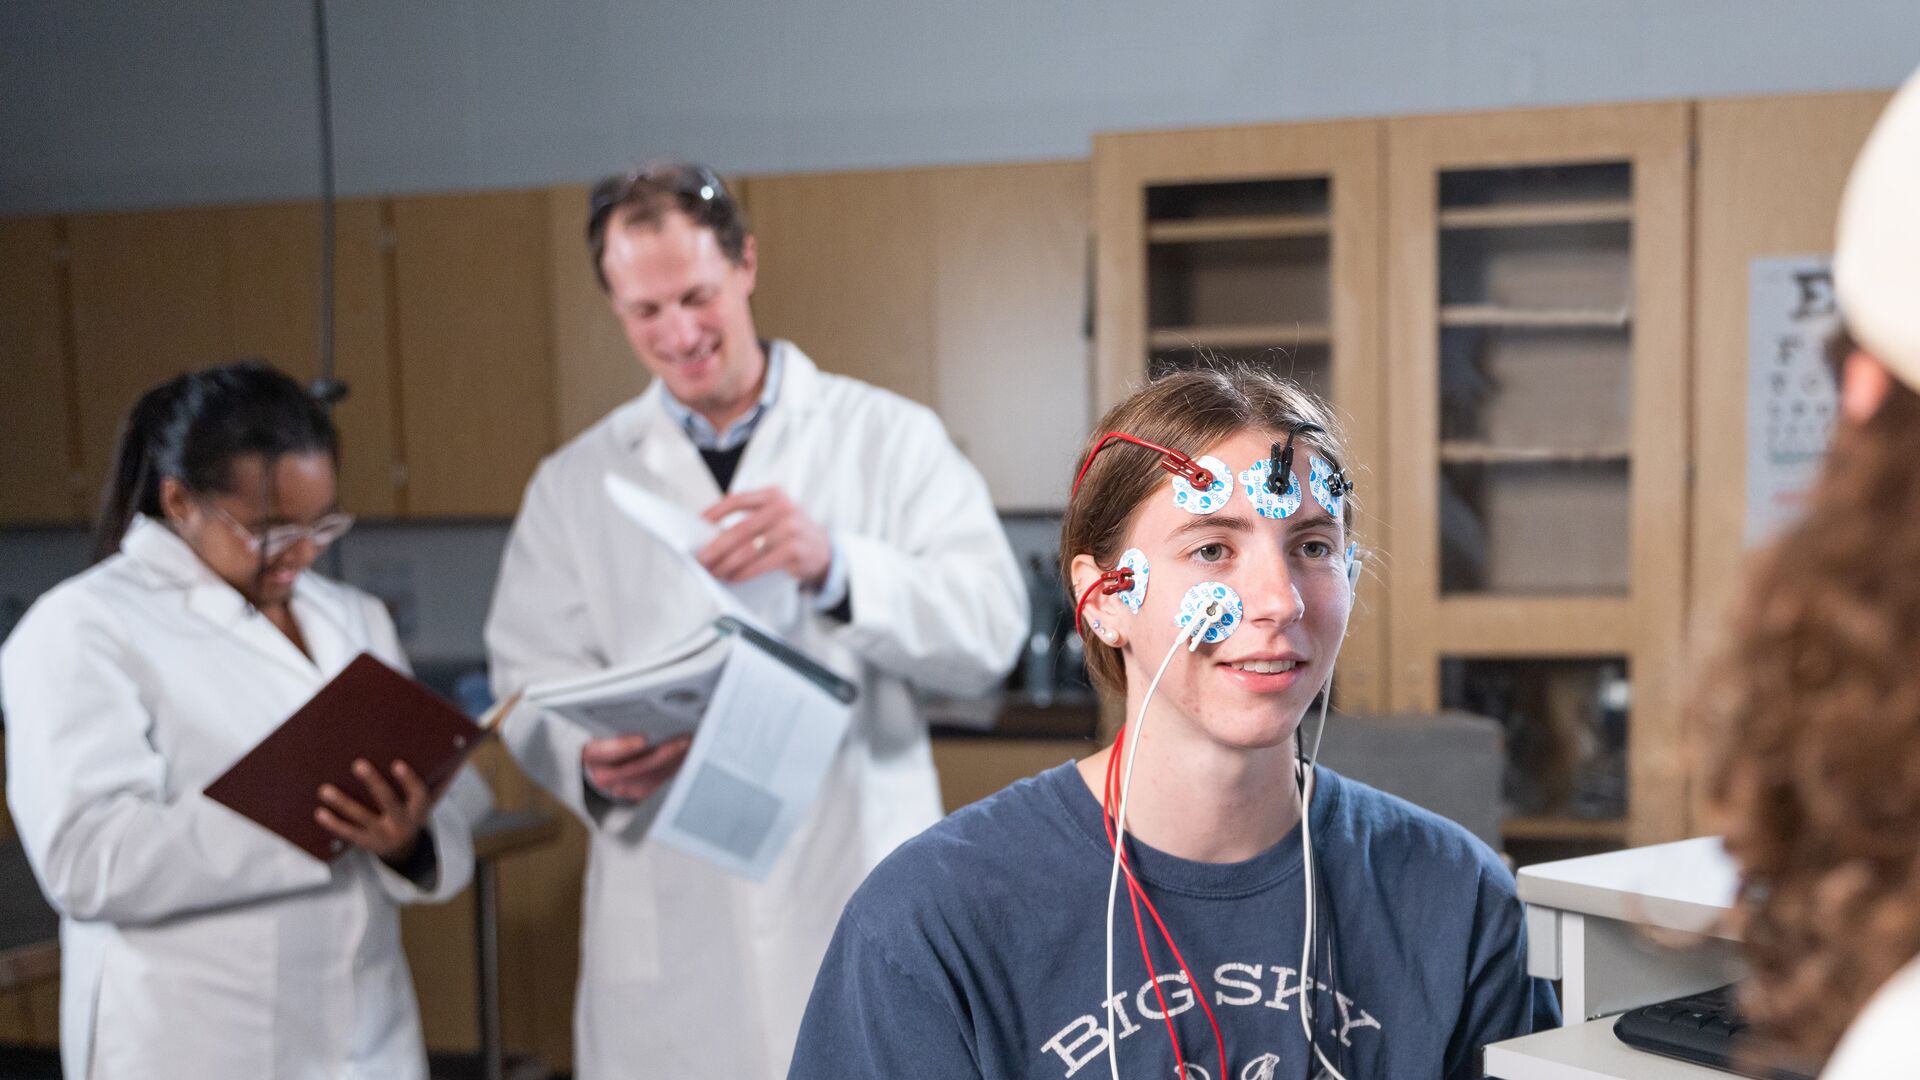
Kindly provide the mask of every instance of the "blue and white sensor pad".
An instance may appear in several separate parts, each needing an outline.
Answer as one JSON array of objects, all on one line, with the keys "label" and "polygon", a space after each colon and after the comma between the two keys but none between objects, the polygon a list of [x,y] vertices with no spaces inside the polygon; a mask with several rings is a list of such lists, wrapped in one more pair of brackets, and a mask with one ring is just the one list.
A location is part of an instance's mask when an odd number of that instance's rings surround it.
[{"label": "blue and white sensor pad", "polygon": [[1129,548],[1123,554],[1116,565],[1120,569],[1132,570],[1132,582],[1130,590],[1117,594],[1121,602],[1133,612],[1138,613],[1144,602],[1148,585],[1149,567],[1147,556],[1138,548]]},{"label": "blue and white sensor pad", "polygon": [[1196,515],[1210,514],[1224,507],[1230,499],[1232,488],[1232,473],[1226,464],[1215,457],[1208,456],[1198,459],[1197,464],[1208,471],[1213,477],[1213,484],[1203,491],[1196,491],[1184,476],[1175,475],[1172,480],[1175,504],[1181,509]]},{"label": "blue and white sensor pad", "polygon": [[1217,602],[1225,608],[1224,613],[1205,632],[1198,641],[1209,644],[1219,642],[1231,635],[1240,623],[1243,612],[1242,601],[1231,587],[1219,582],[1202,582],[1192,587],[1185,595],[1175,622],[1178,629],[1185,630],[1203,620],[1208,606]]},{"label": "blue and white sensor pad", "polygon": [[1267,482],[1272,473],[1273,463],[1270,458],[1260,458],[1239,475],[1241,486],[1256,512],[1262,517],[1275,520],[1287,518],[1299,509],[1302,499],[1302,493],[1297,476],[1290,474],[1287,478],[1287,489],[1283,494],[1275,495],[1267,489]]},{"label": "blue and white sensor pad", "polygon": [[1340,495],[1333,494],[1331,483],[1336,471],[1329,464],[1316,455],[1311,457],[1309,482],[1313,496],[1335,519],[1341,516],[1344,499],[1344,493]]}]

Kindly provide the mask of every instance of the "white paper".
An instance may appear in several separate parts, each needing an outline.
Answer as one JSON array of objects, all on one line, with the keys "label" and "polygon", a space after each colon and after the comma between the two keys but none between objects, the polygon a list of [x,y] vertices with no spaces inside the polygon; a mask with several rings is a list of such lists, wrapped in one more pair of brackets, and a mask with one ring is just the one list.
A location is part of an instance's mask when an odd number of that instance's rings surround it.
[{"label": "white paper", "polygon": [[1745,542],[1749,548],[1766,543],[1783,527],[1799,517],[1822,467],[1834,424],[1838,399],[1832,377],[1824,359],[1826,341],[1837,325],[1838,316],[1832,288],[1830,255],[1759,258],[1750,263],[1749,352]]},{"label": "white paper", "polygon": [[744,582],[722,583],[702,566],[694,555],[721,531],[715,525],[620,476],[609,472],[604,478],[604,486],[612,502],[630,519],[661,540],[716,602],[721,613],[746,618],[758,625],[788,626],[797,607],[798,583],[785,573],[770,572]]},{"label": "white paper", "polygon": [[651,662],[606,670],[582,677],[538,683],[527,688],[526,699],[565,718],[600,738],[640,734],[657,743],[695,731],[716,693],[729,648],[710,627],[689,640],[683,648],[670,651]]},{"label": "white paper", "polygon": [[851,709],[751,643],[736,639],[707,714],[653,824],[649,837],[753,880],[764,880],[786,843],[812,805],[850,723]]}]

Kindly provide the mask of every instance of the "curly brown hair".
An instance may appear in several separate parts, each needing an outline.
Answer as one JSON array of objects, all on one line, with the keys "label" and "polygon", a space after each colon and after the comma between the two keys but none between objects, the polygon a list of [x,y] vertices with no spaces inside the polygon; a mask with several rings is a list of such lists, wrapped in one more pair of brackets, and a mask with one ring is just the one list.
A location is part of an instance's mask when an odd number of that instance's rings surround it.
[{"label": "curly brown hair", "polygon": [[1842,423],[1805,516],[1756,560],[1723,652],[1706,673],[1693,699],[1694,720],[1713,740],[1707,792],[1741,872],[1737,912],[1752,973],[1743,992],[1743,1007],[1760,1030],[1782,1049],[1824,1059],[1873,992],[1920,951],[1920,394],[1899,383],[1866,423]]}]

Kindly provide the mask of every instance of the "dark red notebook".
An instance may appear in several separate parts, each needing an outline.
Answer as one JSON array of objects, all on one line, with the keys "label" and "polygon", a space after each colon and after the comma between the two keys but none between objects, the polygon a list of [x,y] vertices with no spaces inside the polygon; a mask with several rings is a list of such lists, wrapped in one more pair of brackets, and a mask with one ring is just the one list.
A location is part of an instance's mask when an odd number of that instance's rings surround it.
[{"label": "dark red notebook", "polygon": [[356,759],[365,759],[386,773],[394,760],[403,761],[435,791],[446,782],[513,704],[513,698],[496,706],[478,723],[420,683],[363,652],[289,718],[204,790],[206,795],[275,832],[315,858],[328,862],[346,849],[314,819],[320,785],[330,783],[370,808],[374,802],[350,768]]}]

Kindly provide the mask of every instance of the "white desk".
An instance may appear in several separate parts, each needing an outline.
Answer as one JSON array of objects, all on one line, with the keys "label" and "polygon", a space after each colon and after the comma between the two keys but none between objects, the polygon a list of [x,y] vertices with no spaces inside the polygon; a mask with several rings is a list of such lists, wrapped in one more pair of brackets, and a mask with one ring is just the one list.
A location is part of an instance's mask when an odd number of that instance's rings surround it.
[{"label": "white desk", "polygon": [[1527,867],[1518,873],[1518,894],[1527,906],[1530,975],[1561,980],[1564,1027],[1487,1047],[1487,1075],[1505,1080],[1725,1080],[1730,1074],[1657,1057],[1622,1045],[1612,1034],[1612,1015],[1635,1007],[1709,989],[1737,980],[1745,972],[1730,928],[1724,924],[1735,896],[1736,870],[1717,838],[1707,837]]},{"label": "white desk", "polygon": [[1487,1075],[1505,1080],[1740,1080],[1733,1074],[1690,1063],[1656,1056],[1633,1048],[1620,1041],[1611,1030],[1615,1018],[1609,1017],[1540,1032],[1489,1046],[1486,1050],[1485,1067]]}]

